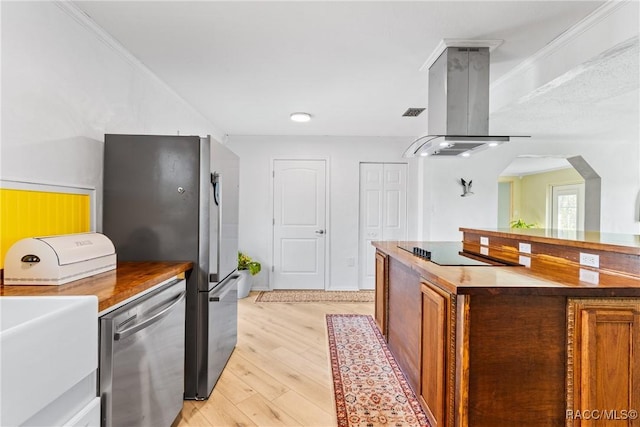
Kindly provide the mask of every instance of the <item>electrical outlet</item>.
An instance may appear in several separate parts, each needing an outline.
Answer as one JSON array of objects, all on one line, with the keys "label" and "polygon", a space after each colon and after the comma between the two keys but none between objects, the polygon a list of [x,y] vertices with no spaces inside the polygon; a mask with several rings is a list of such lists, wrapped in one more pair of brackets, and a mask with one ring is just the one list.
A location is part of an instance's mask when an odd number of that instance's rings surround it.
[{"label": "electrical outlet", "polygon": [[597,268],[599,268],[599,255],[584,253],[580,252],[580,265]]},{"label": "electrical outlet", "polygon": [[579,271],[579,280],[588,283],[597,285],[599,282],[599,273],[596,271],[584,269],[581,268]]},{"label": "electrical outlet", "polygon": [[355,266],[355,258],[347,258],[347,266],[351,267]]},{"label": "electrical outlet", "polygon": [[527,256],[520,255],[518,263],[523,266],[529,268],[531,267],[531,258]]},{"label": "electrical outlet", "polygon": [[489,245],[489,238],[487,237],[480,237],[480,245],[487,246]]},{"label": "electrical outlet", "polygon": [[519,243],[519,252],[529,254],[531,254],[531,244],[527,243]]}]

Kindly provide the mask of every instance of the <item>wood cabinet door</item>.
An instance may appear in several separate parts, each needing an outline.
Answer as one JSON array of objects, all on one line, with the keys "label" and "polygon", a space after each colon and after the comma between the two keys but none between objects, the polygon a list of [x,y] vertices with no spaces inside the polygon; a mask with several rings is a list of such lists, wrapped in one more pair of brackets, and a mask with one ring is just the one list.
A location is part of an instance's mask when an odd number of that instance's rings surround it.
[{"label": "wood cabinet door", "polygon": [[387,337],[387,324],[388,294],[388,287],[387,262],[388,256],[380,252],[376,252],[375,293],[375,320],[378,327],[386,340]]},{"label": "wood cabinet door", "polygon": [[421,354],[420,397],[421,401],[432,427],[446,426],[447,378],[448,367],[449,333],[448,327],[449,323],[450,296],[444,292],[429,285],[425,282],[421,282],[422,296],[422,333]]},{"label": "wood cabinet door", "polygon": [[398,365],[407,378],[407,382],[416,395],[419,395],[420,383],[421,314],[421,280],[419,275],[412,269],[393,257],[389,257],[387,262],[388,286],[387,341],[389,349],[394,356]]},{"label": "wood cabinet door", "polygon": [[620,426],[635,427],[640,426],[640,422],[637,418],[640,407],[640,356],[637,352],[640,348],[640,299],[573,299],[569,301],[568,341],[569,345],[567,372],[567,426],[591,427]]}]

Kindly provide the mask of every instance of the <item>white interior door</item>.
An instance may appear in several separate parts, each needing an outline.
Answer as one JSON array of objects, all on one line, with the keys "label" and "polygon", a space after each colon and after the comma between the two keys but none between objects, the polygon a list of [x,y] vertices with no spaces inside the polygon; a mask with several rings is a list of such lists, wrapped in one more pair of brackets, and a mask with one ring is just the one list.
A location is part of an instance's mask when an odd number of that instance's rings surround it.
[{"label": "white interior door", "polygon": [[375,285],[375,249],[370,243],[375,240],[406,240],[407,236],[407,164],[360,163],[360,185],[359,252],[359,289],[373,289]]},{"label": "white interior door", "polygon": [[273,216],[274,254],[272,281],[274,289],[325,289],[326,207],[326,162],[322,160],[274,160],[274,212]]}]

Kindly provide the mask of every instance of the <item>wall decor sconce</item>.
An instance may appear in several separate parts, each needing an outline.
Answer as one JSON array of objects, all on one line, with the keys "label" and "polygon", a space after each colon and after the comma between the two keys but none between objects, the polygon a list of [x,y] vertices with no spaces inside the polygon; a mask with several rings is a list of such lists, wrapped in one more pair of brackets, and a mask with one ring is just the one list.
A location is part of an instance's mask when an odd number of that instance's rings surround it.
[{"label": "wall decor sconce", "polygon": [[466,197],[470,196],[474,194],[471,190],[472,186],[472,179],[467,182],[462,178],[460,180],[460,184],[462,185],[463,189],[463,194],[461,194],[461,197]]}]

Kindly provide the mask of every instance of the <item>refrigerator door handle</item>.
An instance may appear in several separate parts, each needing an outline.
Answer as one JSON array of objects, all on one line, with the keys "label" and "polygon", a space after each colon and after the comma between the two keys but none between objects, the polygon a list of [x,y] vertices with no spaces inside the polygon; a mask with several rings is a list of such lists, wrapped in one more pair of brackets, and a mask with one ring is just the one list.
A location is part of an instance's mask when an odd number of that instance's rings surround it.
[{"label": "refrigerator door handle", "polygon": [[216,172],[212,173],[211,174],[211,182],[213,189],[213,196],[215,205],[218,206],[220,205],[219,196],[219,188],[220,184],[219,179],[219,174]]},{"label": "refrigerator door handle", "polygon": [[216,241],[214,243],[218,249],[217,256],[210,261],[215,263],[215,267],[216,273],[209,273],[209,282],[218,282],[220,279],[220,253],[219,253],[221,246],[221,231],[222,233],[221,221],[222,209],[220,197],[220,174],[217,172],[212,172],[210,176],[213,194],[213,200],[218,212],[217,222],[215,223],[216,231]]},{"label": "refrigerator door handle", "polygon": [[234,282],[237,282],[240,278],[239,274],[231,277],[228,283],[224,285],[222,290],[213,295],[210,296],[209,299],[210,302],[217,302],[223,300],[224,298],[234,287],[232,286]]}]

